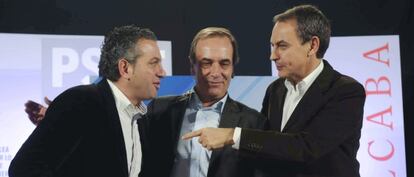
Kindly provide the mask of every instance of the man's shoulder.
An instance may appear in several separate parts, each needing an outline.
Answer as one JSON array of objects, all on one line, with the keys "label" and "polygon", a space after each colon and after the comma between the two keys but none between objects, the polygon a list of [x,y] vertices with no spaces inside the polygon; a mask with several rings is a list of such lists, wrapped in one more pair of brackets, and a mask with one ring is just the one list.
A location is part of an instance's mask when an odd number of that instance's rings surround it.
[{"label": "man's shoulder", "polygon": [[98,90],[98,88],[96,84],[90,84],[86,85],[80,85],[73,87],[70,88],[66,91],[78,93],[81,94],[95,92],[99,91]]},{"label": "man's shoulder", "polygon": [[283,87],[284,89],[285,85],[284,86],[285,79],[283,78],[277,78],[277,79],[270,83],[267,88],[266,91],[267,95],[271,93],[274,93],[276,89]]},{"label": "man's shoulder", "polygon": [[[152,115],[164,113],[174,107],[173,105],[184,103],[189,100],[190,96],[186,94],[182,94],[184,95],[163,96],[152,99],[148,106],[148,115]],[[181,107],[184,108],[183,106],[179,106],[181,109]]]},{"label": "man's shoulder", "polygon": [[182,96],[180,95],[169,95],[165,96],[161,96],[153,99],[152,101],[161,102],[171,102],[176,100],[180,98]]},{"label": "man's shoulder", "polygon": [[341,74],[340,75],[338,78],[337,82],[338,84],[342,84],[346,85],[348,84],[357,85],[361,85],[357,80],[350,76]]},{"label": "man's shoulder", "polygon": [[90,116],[93,113],[102,113],[102,102],[98,101],[100,97],[98,94],[96,86],[90,85],[83,85],[81,86],[76,86],[68,89],[55,98],[52,102],[47,110],[44,120],[42,120],[53,124],[62,121],[66,122],[81,121],[83,122],[82,125],[92,125],[92,120],[98,117]]},{"label": "man's shoulder", "polygon": [[151,101],[152,103],[165,105],[166,104],[171,104],[182,101],[189,99],[190,95],[186,93],[182,95],[172,95],[162,96],[155,98]]},{"label": "man's shoulder", "polygon": [[56,97],[53,102],[60,102],[63,104],[76,106],[77,104],[80,105],[83,103],[89,103],[94,102],[100,98],[98,89],[96,85],[92,84],[90,85],[81,85],[70,88],[66,90]]},{"label": "man's shoulder", "polygon": [[361,83],[360,83],[355,79],[351,76],[345,75],[331,68],[331,72],[327,72],[330,74],[325,74],[325,78],[318,82],[318,85],[319,83],[321,89],[327,91],[328,93],[332,93],[336,95],[352,95],[365,96],[365,90]]},{"label": "man's shoulder", "polygon": [[277,79],[270,83],[268,87],[269,88],[273,88],[281,86],[284,86],[285,78],[277,78]]},{"label": "man's shoulder", "polygon": [[339,87],[352,87],[356,88],[360,90],[364,90],[363,86],[357,80],[352,77],[341,73],[335,69],[326,61],[324,61],[325,67],[319,77],[328,78],[330,79],[325,79],[324,78],[325,82],[332,82],[329,84],[333,86],[330,88],[334,88],[336,89]]},{"label": "man's shoulder", "polygon": [[336,80],[335,84],[335,88],[342,89],[340,88],[345,89],[351,91],[358,92],[362,94],[365,94],[365,90],[362,84],[360,83],[355,79],[349,76],[340,74],[342,75]]},{"label": "man's shoulder", "polygon": [[67,97],[67,96],[72,97],[83,96],[81,97],[87,96],[91,96],[91,94],[95,94],[98,93],[98,89],[96,85],[95,84],[91,84],[89,85],[81,85],[72,87],[68,89],[61,93],[58,97]]},{"label": "man's shoulder", "polygon": [[244,114],[255,115],[255,116],[260,115],[262,115],[258,111],[248,106],[243,103],[232,99],[228,99],[228,104],[234,105],[237,109],[235,109],[235,111],[240,112]]},{"label": "man's shoulder", "polygon": [[234,108],[230,108],[226,109],[227,113],[231,113],[233,115],[237,116],[241,119],[240,120],[237,126],[247,128],[263,128],[266,117],[256,110],[238,101],[232,100],[233,99],[228,99],[227,103],[232,107]]}]

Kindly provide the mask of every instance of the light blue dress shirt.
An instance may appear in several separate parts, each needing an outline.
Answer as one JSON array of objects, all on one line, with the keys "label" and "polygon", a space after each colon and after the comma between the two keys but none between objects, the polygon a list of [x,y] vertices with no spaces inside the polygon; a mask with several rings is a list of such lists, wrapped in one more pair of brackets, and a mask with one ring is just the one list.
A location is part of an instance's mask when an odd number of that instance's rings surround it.
[{"label": "light blue dress shirt", "polygon": [[[206,149],[198,142],[198,138],[193,138],[190,140],[183,140],[180,138],[177,147],[177,152],[173,169],[171,177],[206,177],[207,175],[211,153],[212,151]],[[201,102],[196,93],[193,91],[190,101],[186,110],[184,116],[180,133],[180,137],[186,133],[203,128],[208,127],[218,127],[223,109],[228,96],[228,93],[219,101],[209,107],[203,107]]]}]

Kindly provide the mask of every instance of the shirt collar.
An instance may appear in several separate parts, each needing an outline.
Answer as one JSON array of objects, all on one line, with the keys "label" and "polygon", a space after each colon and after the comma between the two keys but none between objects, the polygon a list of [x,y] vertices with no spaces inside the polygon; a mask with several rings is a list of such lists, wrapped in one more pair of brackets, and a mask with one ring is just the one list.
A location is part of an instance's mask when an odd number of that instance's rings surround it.
[{"label": "shirt collar", "polygon": [[290,90],[295,89],[293,90],[297,90],[301,93],[299,94],[304,94],[307,90],[321,73],[324,67],[324,64],[322,60],[321,60],[320,64],[309,74],[301,81],[296,84],[296,86],[294,86],[291,82],[286,79],[284,83],[287,89]]},{"label": "shirt collar", "polygon": [[116,105],[118,110],[125,110],[128,114],[130,118],[133,118],[138,113],[142,115],[146,114],[147,110],[146,105],[142,102],[137,106],[133,105],[131,102],[121,90],[111,81],[107,79],[109,85],[114,95]]},{"label": "shirt collar", "polygon": [[203,109],[213,109],[217,111],[221,111],[219,112],[222,113],[224,108],[224,104],[226,103],[228,97],[228,93],[221,99],[212,105],[208,107],[203,107],[202,104],[201,100],[200,100],[198,95],[197,92],[195,92],[194,88],[190,91],[192,95],[190,102],[190,106],[194,109],[198,109],[196,110]]}]

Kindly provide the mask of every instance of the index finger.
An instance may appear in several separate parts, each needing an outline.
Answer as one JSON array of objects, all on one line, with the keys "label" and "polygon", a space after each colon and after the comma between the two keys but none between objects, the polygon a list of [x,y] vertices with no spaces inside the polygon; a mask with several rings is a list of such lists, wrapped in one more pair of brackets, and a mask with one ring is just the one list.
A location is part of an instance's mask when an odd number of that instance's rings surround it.
[{"label": "index finger", "polygon": [[201,129],[199,130],[194,131],[184,134],[182,137],[182,139],[185,140],[191,139],[191,138],[200,136],[202,131]]}]

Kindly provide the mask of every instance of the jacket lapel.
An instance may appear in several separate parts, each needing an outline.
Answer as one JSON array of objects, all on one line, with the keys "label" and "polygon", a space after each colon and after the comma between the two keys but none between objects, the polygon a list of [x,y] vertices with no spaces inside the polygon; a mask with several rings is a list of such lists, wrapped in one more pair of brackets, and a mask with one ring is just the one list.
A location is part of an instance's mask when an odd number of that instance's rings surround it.
[{"label": "jacket lapel", "polygon": [[121,165],[123,176],[128,176],[128,165],[126,157],[126,153],[125,144],[123,136],[122,129],[120,122],[119,115],[117,111],[114,97],[108,83],[107,83],[106,79],[102,79],[97,85],[98,88],[102,94],[102,98],[104,101],[105,107],[106,107],[105,111],[106,111],[108,116],[107,125],[111,129],[111,133],[109,133],[111,139],[113,139],[115,143],[113,145],[119,154],[118,156],[119,162]]},{"label": "jacket lapel", "polygon": [[[239,114],[240,110],[235,102],[229,96],[224,106],[219,125],[219,128],[233,128],[238,126],[240,119],[240,118]],[[220,156],[223,152],[224,148],[222,148],[217,150],[213,150],[211,156],[209,164],[209,172],[210,170],[210,169],[214,168],[215,162]]]},{"label": "jacket lapel", "polygon": [[229,97],[228,97],[226,102],[224,105],[223,111],[221,117],[219,125],[219,128],[232,128],[237,126],[239,122],[240,118],[237,114],[240,111],[236,103]]},{"label": "jacket lapel", "polygon": [[287,89],[284,85],[284,80],[282,80],[282,81],[277,84],[279,85],[275,85],[275,91],[271,91],[269,98],[268,113],[268,117],[270,129],[278,131],[280,131],[281,124],[283,112],[283,108],[285,99],[287,93]]},{"label": "jacket lapel", "polygon": [[188,93],[181,96],[179,96],[174,104],[172,104],[170,109],[171,111],[171,139],[173,143],[172,144],[174,149],[173,153],[177,151],[177,145],[179,141],[180,137],[181,128],[185,112],[190,99],[191,99],[191,95],[192,94]]},{"label": "jacket lapel", "polygon": [[282,131],[282,132],[286,132],[288,130],[299,121],[303,122],[306,121],[305,118],[309,118],[313,116],[309,116],[310,112],[310,111],[315,110],[314,108],[319,105],[323,95],[322,95],[316,82],[314,82],[310,88],[307,91],[298,104],[294,110],[285,126]]},{"label": "jacket lapel", "polygon": [[[306,92],[298,104],[295,109],[284,128],[282,132],[288,131],[294,125],[299,121],[303,122],[308,121],[303,119],[307,118],[308,119],[312,117],[311,115],[317,110],[319,110],[319,108],[323,103],[323,99],[324,95],[329,88],[332,81],[339,77],[327,61],[323,60],[324,64],[324,68],[321,73],[312,84]],[[283,107],[282,110],[283,112]]]}]

